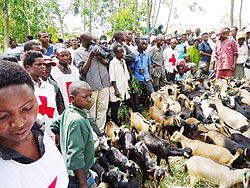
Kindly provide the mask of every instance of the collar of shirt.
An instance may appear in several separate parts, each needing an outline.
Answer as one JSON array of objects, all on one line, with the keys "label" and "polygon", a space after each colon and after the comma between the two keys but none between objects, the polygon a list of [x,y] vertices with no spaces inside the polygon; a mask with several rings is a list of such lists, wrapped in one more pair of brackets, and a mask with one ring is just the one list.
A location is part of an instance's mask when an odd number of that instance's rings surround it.
[{"label": "collar of shirt", "polygon": [[82,117],[87,118],[89,118],[88,111],[85,109],[81,109],[77,107],[72,105],[71,103],[68,107],[69,109],[69,110],[73,112],[73,111],[79,113]]},{"label": "collar of shirt", "polygon": [[58,65],[57,65],[59,69],[60,69],[62,73],[67,74],[71,74],[71,70],[69,66],[65,67],[67,68],[63,67],[59,62]]},{"label": "collar of shirt", "polygon": [[[4,159],[5,160],[13,160],[23,164],[29,164],[35,161],[34,160],[34,159],[27,157],[21,154],[17,151],[13,149],[5,147],[1,145],[0,146],[0,158]],[[31,130],[33,134],[41,157],[42,157],[45,152],[45,147],[43,143],[44,134],[44,130],[45,124],[40,121],[37,120],[34,124]]]},{"label": "collar of shirt", "polygon": [[40,77],[39,79],[41,83],[40,87],[39,87],[38,83],[33,80],[32,80],[34,84],[34,86],[39,88],[44,88],[45,86],[44,82],[45,83]]}]

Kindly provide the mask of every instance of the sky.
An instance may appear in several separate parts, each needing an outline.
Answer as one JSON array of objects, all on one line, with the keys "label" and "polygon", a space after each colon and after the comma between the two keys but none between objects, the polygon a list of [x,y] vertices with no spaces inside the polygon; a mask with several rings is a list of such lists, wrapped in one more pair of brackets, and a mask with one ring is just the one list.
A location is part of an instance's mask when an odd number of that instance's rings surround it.
[{"label": "sky", "polygon": [[[202,32],[212,31],[212,30],[216,31],[225,26],[229,26],[231,0],[196,0],[197,5],[202,7],[205,11],[201,11],[191,12],[188,7],[188,5],[191,5],[195,0],[174,0],[173,8],[177,7],[177,10],[179,18],[173,20],[173,15],[170,19],[169,28],[168,33],[173,33],[176,29],[180,32],[184,32],[187,27],[193,30],[198,27],[200,27]],[[67,26],[69,32],[74,32],[72,31],[78,32],[83,31],[82,20],[80,16],[74,16],[71,14],[65,18],[65,22]],[[247,7],[250,7],[250,0],[244,0],[243,4],[242,13],[242,26],[250,25],[250,14],[248,11]],[[160,11],[158,19],[157,25],[162,24],[164,25],[164,31],[167,24],[167,19],[169,12],[169,8],[164,5],[161,5]],[[238,21],[240,5],[240,0],[235,0],[235,8],[234,13],[235,21],[235,25],[238,26]],[[93,33],[97,36],[101,35],[100,30],[93,30]],[[143,24],[146,26],[146,23]]]}]

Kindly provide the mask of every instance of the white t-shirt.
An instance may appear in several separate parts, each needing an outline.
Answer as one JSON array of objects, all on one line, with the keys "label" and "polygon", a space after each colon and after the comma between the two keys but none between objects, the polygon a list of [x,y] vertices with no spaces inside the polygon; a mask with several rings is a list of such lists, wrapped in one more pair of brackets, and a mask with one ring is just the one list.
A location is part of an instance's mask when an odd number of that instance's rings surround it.
[{"label": "white t-shirt", "polygon": [[175,72],[173,71],[176,70],[176,66],[179,60],[178,61],[179,54],[177,50],[174,50],[170,47],[168,48],[163,51],[164,57],[164,66],[167,72],[171,73]]},{"label": "white t-shirt", "polygon": [[245,63],[248,57],[249,53],[247,45],[244,41],[243,45],[240,47],[237,41],[238,54],[237,61],[236,59],[236,64],[241,64]]},{"label": "white t-shirt", "polygon": [[4,160],[0,157],[0,168],[1,166],[0,175],[0,187],[7,188],[67,188],[68,184],[68,176],[67,172],[62,156],[58,150],[55,145],[45,132],[43,141],[45,148],[45,152],[43,156],[38,160],[32,163],[28,164],[24,164],[17,162],[13,160]]}]

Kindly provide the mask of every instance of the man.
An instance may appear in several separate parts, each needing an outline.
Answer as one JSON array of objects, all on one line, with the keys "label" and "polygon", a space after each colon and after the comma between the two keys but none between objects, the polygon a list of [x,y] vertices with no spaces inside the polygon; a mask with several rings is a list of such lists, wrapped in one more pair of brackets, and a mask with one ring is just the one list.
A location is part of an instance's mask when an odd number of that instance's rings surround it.
[{"label": "man", "polygon": [[56,104],[59,115],[65,110],[64,100],[60,89],[57,83],[53,78],[51,75],[51,69],[56,66],[56,64],[52,59],[50,56],[43,56],[46,67],[45,74],[41,77],[43,81],[49,83],[54,86],[54,88],[56,95]]},{"label": "man", "polygon": [[91,33],[87,32],[83,32],[80,36],[82,43],[82,47],[78,48],[75,52],[74,64],[79,70],[82,80],[86,81],[90,86],[92,90],[91,105],[89,112],[93,116],[96,121],[101,132],[102,132],[103,134],[106,120],[106,112],[108,108],[109,96],[109,92],[110,80],[109,75],[107,69],[108,62],[102,57],[98,55],[99,51],[95,48],[91,52],[89,47],[91,46],[92,37]]},{"label": "man", "polygon": [[54,87],[50,84],[46,82],[44,82],[41,78],[45,73],[46,68],[42,53],[41,52],[33,51],[29,51],[25,53],[23,60],[23,64],[25,69],[29,72],[34,84],[35,92],[35,94],[37,98],[39,106],[39,112],[40,116],[39,119],[43,120],[45,123],[45,128],[47,133],[53,138],[54,138],[54,134],[51,132],[50,128],[50,124],[53,118],[57,117],[58,113],[56,105],[56,95],[54,89]]},{"label": "man", "polygon": [[161,23],[158,27],[158,28],[155,29],[155,33],[157,37],[159,34],[164,35],[164,34],[163,30],[162,32],[163,26]]},{"label": "man", "polygon": [[39,31],[38,34],[38,40],[41,42],[42,46],[42,50],[44,51],[44,55],[51,56],[53,59],[54,55],[54,46],[53,44],[49,44],[49,38],[48,34],[44,31]]},{"label": "man", "polygon": [[149,54],[146,51],[145,53],[146,45],[146,41],[140,38],[141,39],[137,39],[136,44],[137,42],[137,47],[138,47],[135,53],[136,58],[132,65],[132,69],[134,70],[134,76],[139,80],[140,86],[144,92],[145,92],[146,96],[150,96],[153,91],[153,86],[152,84],[153,80],[151,76],[151,62]]},{"label": "man", "polygon": [[19,62],[20,60],[21,53],[23,50],[22,46],[18,46],[18,45],[15,40],[12,39],[9,41],[10,47],[5,50],[4,55],[8,55],[15,56],[18,60]]},{"label": "man", "polygon": [[133,41],[132,36],[132,32],[128,30],[126,30],[124,31],[125,37],[125,42],[127,46],[133,54],[134,52],[135,54],[136,49],[132,44],[132,39]]},{"label": "man", "polygon": [[231,36],[236,40],[237,40],[236,37],[238,32],[238,28],[235,26],[233,26],[230,31],[231,32]]},{"label": "man", "polygon": [[168,49],[166,48],[170,47],[171,36],[167,36],[165,37],[164,38],[164,43],[162,47],[163,50]]},{"label": "man", "polygon": [[215,75],[213,71],[211,70],[209,70],[209,68],[207,64],[205,63],[207,62],[202,62],[200,65],[200,71],[201,69],[200,74],[200,78],[203,79],[209,79],[207,78],[214,79],[215,77]]},{"label": "man", "polygon": [[200,55],[200,60],[199,64],[203,62],[207,63],[207,64],[209,68],[211,58],[212,50],[208,42],[208,33],[203,33],[202,36],[203,42],[199,44],[198,49],[199,47]]},{"label": "man", "polygon": [[219,40],[216,44],[215,51],[215,57],[217,58],[216,69],[216,78],[219,79],[223,79],[229,77],[234,77],[234,73],[236,62],[238,52],[237,47],[235,40],[231,38],[226,35],[227,33],[223,28],[221,31],[217,33],[217,38],[218,36]]},{"label": "man", "polygon": [[62,93],[64,101],[65,109],[71,102],[69,94],[69,88],[70,84],[74,81],[79,80],[79,76],[80,77],[78,69],[70,64],[71,62],[71,58],[70,54],[68,50],[63,48],[59,48],[56,52],[56,57],[58,60],[58,62],[57,66],[53,67],[51,71],[51,75],[57,83]]},{"label": "man", "polygon": [[[115,31],[113,37],[115,40],[115,42],[111,45],[111,49],[112,51],[113,47],[119,43],[124,49],[124,54],[123,58],[126,62],[127,67],[130,73],[130,67],[135,58],[135,56],[127,46],[128,45],[124,45],[125,39],[125,35],[123,31],[119,30],[117,31]],[[114,53],[113,56],[114,58]]]},{"label": "man", "polygon": [[178,51],[176,50],[175,50],[177,43],[176,39],[171,39],[170,43],[170,47],[165,50],[164,51],[164,66],[165,68],[167,81],[171,81],[174,82],[176,74],[177,69],[176,68],[177,62],[179,55]]},{"label": "man", "polygon": [[177,42],[176,49],[178,51],[179,55],[180,56],[176,58],[180,59],[184,59],[184,55],[186,52],[186,46],[183,40],[182,36],[178,36],[177,38]]},{"label": "man", "polygon": [[163,53],[162,46],[164,42],[164,39],[162,35],[158,35],[156,38],[156,44],[150,48],[147,49],[147,53],[148,52],[150,56],[152,69],[151,68],[151,73],[153,80],[153,85],[155,90],[158,90],[160,86],[161,83],[166,81],[164,68],[163,65],[164,61],[164,57]]}]

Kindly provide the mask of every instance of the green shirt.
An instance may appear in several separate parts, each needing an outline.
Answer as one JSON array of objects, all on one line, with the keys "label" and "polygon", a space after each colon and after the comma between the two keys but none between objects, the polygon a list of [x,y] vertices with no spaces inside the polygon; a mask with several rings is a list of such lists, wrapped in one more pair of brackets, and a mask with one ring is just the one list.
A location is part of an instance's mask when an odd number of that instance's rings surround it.
[{"label": "green shirt", "polygon": [[191,70],[189,70],[186,75],[187,78],[191,78],[195,79],[200,78],[200,72],[201,71],[197,70],[194,75],[192,75]]},{"label": "green shirt", "polygon": [[94,151],[94,144],[91,125],[87,113],[80,109],[70,104],[60,116],[59,116],[52,122],[51,129],[55,134],[59,133],[60,137],[60,144],[61,150],[67,169],[68,173],[71,178],[76,179],[76,177],[73,171],[79,169],[83,168],[86,176],[88,175],[89,171],[93,164],[95,152]]},{"label": "green shirt", "polygon": [[197,68],[198,67],[200,58],[200,52],[198,48],[199,47],[195,47],[194,45],[190,47],[187,51],[187,52],[190,56],[190,61],[196,64]]}]

